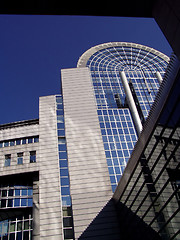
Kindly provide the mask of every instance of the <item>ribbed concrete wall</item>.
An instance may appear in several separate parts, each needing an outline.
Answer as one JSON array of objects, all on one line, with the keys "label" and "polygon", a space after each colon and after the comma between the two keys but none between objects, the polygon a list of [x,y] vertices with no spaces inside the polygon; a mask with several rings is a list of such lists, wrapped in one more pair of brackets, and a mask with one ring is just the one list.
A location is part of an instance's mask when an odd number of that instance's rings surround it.
[{"label": "ribbed concrete wall", "polygon": [[59,166],[57,141],[56,118],[56,109],[55,96],[50,96],[46,97],[41,97],[39,107],[39,136],[40,134],[39,143],[40,143],[39,150],[39,162],[40,166],[39,179],[39,188],[40,222],[40,239],[42,240],[49,239],[53,240],[62,239],[62,230],[61,211],[60,188]]},{"label": "ribbed concrete wall", "polygon": [[[89,69],[87,68],[78,68],[76,69],[66,69],[62,70],[62,84],[64,104],[64,110],[68,156],[70,179],[70,183],[73,209],[75,236],[76,239],[84,239],[87,237],[91,237],[91,239],[108,239],[107,237],[110,233],[117,234],[116,230],[115,217],[112,213],[110,222],[108,218],[108,213],[113,211],[111,203],[105,206],[112,196],[112,192],[106,160],[102,139],[97,112],[95,99]],[[111,234],[111,239],[113,239]]]}]

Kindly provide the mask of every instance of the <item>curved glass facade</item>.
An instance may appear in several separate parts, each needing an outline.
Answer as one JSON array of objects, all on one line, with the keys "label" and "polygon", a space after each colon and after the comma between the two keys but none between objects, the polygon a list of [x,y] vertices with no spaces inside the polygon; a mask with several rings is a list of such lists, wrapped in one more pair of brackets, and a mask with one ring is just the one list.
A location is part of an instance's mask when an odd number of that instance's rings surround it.
[{"label": "curved glass facade", "polygon": [[[135,117],[139,119],[140,124],[143,124],[148,115],[148,113],[154,100],[166,68],[168,64],[169,58],[163,54],[151,48],[142,45],[130,43],[109,43],[105,44],[99,45],[85,52],[79,60],[78,67],[87,67],[90,69],[95,96],[96,98],[97,108],[104,146],[109,172],[112,188],[113,192],[114,191],[126,165],[132,151],[137,140],[137,126]],[[122,79],[122,72],[124,73],[125,79]],[[126,88],[124,81],[126,81],[128,86]],[[131,103],[135,104],[131,107]],[[137,115],[133,113],[137,111]]]}]

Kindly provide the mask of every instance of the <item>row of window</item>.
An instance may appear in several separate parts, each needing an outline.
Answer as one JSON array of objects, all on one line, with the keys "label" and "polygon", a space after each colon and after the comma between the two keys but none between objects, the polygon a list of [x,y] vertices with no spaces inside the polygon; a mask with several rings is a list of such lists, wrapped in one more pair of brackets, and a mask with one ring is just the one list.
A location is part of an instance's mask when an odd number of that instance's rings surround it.
[{"label": "row of window", "polygon": [[0,202],[0,208],[8,208],[23,207],[32,207],[33,205],[33,199],[31,198],[9,198],[5,199],[1,199]]},{"label": "row of window", "polygon": [[27,214],[27,216],[20,216],[6,220],[0,221],[0,240],[28,240],[32,239],[32,214]]},{"label": "row of window", "polygon": [[1,186],[0,191],[0,208],[6,208],[23,207],[32,207],[33,203],[33,190],[32,186],[24,186],[20,185],[18,186]]},{"label": "row of window", "polygon": [[13,146],[18,145],[29,144],[39,142],[39,136],[34,136],[30,137],[22,138],[7,140],[3,141],[0,141],[0,148],[5,147]]},{"label": "row of window", "polygon": [[[18,165],[22,165],[23,164],[24,154],[23,152],[19,152],[21,153],[17,153],[17,163]],[[29,154],[29,162],[32,163],[36,162],[36,151],[30,151]],[[6,154],[5,157],[4,166],[7,167],[11,165],[11,159],[12,161],[11,156],[11,154]]]}]

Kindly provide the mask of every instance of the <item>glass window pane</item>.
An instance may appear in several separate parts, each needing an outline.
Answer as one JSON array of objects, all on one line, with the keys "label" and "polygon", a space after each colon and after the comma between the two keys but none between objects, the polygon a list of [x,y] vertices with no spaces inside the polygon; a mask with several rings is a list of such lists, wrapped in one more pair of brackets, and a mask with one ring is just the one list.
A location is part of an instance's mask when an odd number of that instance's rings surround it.
[{"label": "glass window pane", "polygon": [[27,199],[25,198],[26,199],[21,199],[21,206],[27,206]]},{"label": "glass window pane", "polygon": [[31,143],[33,143],[33,138],[31,137],[32,138],[28,138],[28,144]]},{"label": "glass window pane", "polygon": [[67,159],[67,152],[63,151],[65,152],[59,152],[59,158],[62,159]]},{"label": "glass window pane", "polygon": [[10,166],[11,160],[11,155],[9,154],[7,155],[5,155],[5,166]]},{"label": "glass window pane", "polygon": [[[17,232],[17,240],[22,240],[22,232]],[[19,229],[20,230],[23,228]]]},{"label": "glass window pane", "polygon": [[28,205],[29,207],[33,206],[33,200],[34,199],[30,198],[28,200]]},{"label": "glass window pane", "polygon": [[21,140],[19,139],[16,140],[16,145],[20,145],[21,144]]},{"label": "glass window pane", "polygon": [[11,141],[10,142],[10,146],[14,146],[15,145],[15,141],[13,140]]},{"label": "glass window pane", "polygon": [[14,189],[9,189],[9,193],[8,196],[13,196],[14,194]]},{"label": "glass window pane", "polygon": [[27,189],[22,189],[22,195],[25,196],[27,195]]},{"label": "glass window pane", "polygon": [[62,116],[57,116],[57,122],[64,122],[64,117]]},{"label": "glass window pane", "polygon": [[61,178],[61,186],[64,186],[69,185],[69,178]]},{"label": "glass window pane", "polygon": [[65,144],[66,142],[65,138],[58,138],[58,144]]},{"label": "glass window pane", "polygon": [[26,144],[26,139],[24,139],[26,138],[22,139],[22,144]]},{"label": "glass window pane", "polygon": [[68,169],[60,169],[60,176],[68,176]]},{"label": "glass window pane", "polygon": [[11,233],[10,236],[9,240],[15,240],[15,233]]},{"label": "glass window pane", "polygon": [[72,211],[71,207],[65,207],[61,208],[63,209],[63,216],[72,216]]},{"label": "glass window pane", "polygon": [[20,189],[15,189],[15,196],[19,196],[20,194]]},{"label": "glass window pane", "polygon": [[1,208],[5,208],[6,206],[6,199],[2,199],[1,202]]},{"label": "glass window pane", "polygon": [[39,142],[39,137],[34,137],[34,142]]},{"label": "glass window pane", "polygon": [[64,229],[64,238],[67,239],[73,239],[73,230],[71,229]]},{"label": "glass window pane", "polygon": [[30,151],[30,163],[36,162],[36,151]]},{"label": "glass window pane", "polygon": [[60,144],[58,145],[59,151],[66,151],[66,144]]},{"label": "glass window pane", "polygon": [[62,103],[62,97],[56,97],[56,102],[60,104]]},{"label": "glass window pane", "polygon": [[33,194],[33,189],[32,188],[28,188],[28,196],[32,196]]},{"label": "glass window pane", "polygon": [[2,190],[2,197],[6,197],[7,195],[7,190]]},{"label": "glass window pane", "polygon": [[29,229],[29,221],[24,221],[24,230],[25,230]]},{"label": "glass window pane", "polygon": [[15,222],[11,223],[10,224],[10,232],[15,232]]},{"label": "glass window pane", "polygon": [[25,231],[24,233],[23,231],[23,239],[28,240],[29,240],[29,231]]},{"label": "glass window pane", "polygon": [[67,167],[68,167],[68,163],[67,160],[61,160],[59,161],[60,163],[60,168]]},{"label": "glass window pane", "polygon": [[62,197],[62,205],[65,206],[71,206],[71,200],[70,196],[65,196],[67,197]]},{"label": "glass window pane", "polygon": [[4,147],[8,147],[9,145],[9,141],[5,141],[4,143]]},{"label": "glass window pane", "polygon": [[62,186],[61,189],[61,194],[64,195],[70,195],[70,191],[69,187],[66,187]]},{"label": "glass window pane", "polygon": [[15,198],[14,201],[14,207],[19,207],[20,205],[20,198]]},{"label": "glass window pane", "polygon": [[65,217],[67,218],[63,218],[63,226],[66,227],[72,227],[73,223],[72,218],[70,217]]},{"label": "glass window pane", "polygon": [[65,130],[58,130],[58,136],[65,136]]}]

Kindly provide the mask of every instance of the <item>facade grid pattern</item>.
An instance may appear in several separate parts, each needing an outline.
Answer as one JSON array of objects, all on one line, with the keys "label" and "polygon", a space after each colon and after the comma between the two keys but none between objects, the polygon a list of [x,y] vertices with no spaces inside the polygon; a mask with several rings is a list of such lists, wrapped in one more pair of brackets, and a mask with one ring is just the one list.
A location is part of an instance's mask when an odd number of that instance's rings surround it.
[{"label": "facade grid pattern", "polygon": [[32,218],[32,214],[30,213],[31,214],[26,214],[21,216],[10,218],[7,220],[1,221],[0,224],[0,240],[28,240],[32,239],[32,223],[33,219]]},{"label": "facade grid pattern", "polygon": [[129,84],[142,124],[147,117],[148,113],[157,93],[160,83],[159,79],[157,77],[157,72],[163,77],[166,68],[168,63],[164,59],[152,52],[150,48],[147,50],[138,47],[131,44],[131,46],[114,46],[101,49],[92,54],[88,59],[86,65],[90,69],[94,91],[97,104],[97,109],[104,145],[111,182],[113,192],[114,191],[121,176],[137,140],[137,134],[131,111],[127,103],[127,98],[120,73],[124,71]]},{"label": "facade grid pattern", "polygon": [[33,203],[33,191],[32,186],[24,186],[20,185],[14,186],[8,185],[1,185],[0,188],[0,208],[4,208],[27,207],[32,207]]}]

